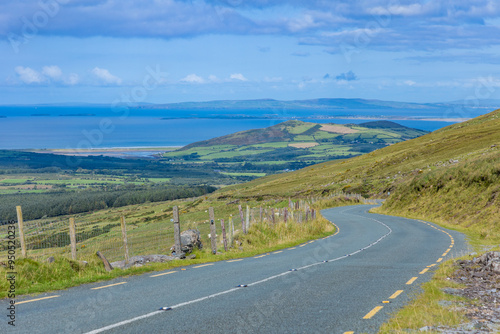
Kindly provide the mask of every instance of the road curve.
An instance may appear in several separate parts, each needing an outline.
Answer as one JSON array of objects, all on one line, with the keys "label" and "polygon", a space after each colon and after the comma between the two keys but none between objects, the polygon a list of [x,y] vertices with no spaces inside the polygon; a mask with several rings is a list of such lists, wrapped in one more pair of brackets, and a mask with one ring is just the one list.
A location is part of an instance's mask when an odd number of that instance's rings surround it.
[{"label": "road curve", "polygon": [[[243,259],[191,266],[86,285],[31,297],[25,296],[17,300],[15,328],[8,326],[6,316],[0,325],[0,333],[141,333],[145,332],[178,333],[375,333],[392,312],[403,306],[418,289],[419,284],[428,280],[439,263],[452,256],[461,255],[469,251],[462,234],[444,229],[423,221],[367,213],[371,205],[360,205],[323,210],[323,216],[334,223],[339,229],[335,235],[281,251]],[[8,300],[1,300],[0,308],[6,310]]]}]

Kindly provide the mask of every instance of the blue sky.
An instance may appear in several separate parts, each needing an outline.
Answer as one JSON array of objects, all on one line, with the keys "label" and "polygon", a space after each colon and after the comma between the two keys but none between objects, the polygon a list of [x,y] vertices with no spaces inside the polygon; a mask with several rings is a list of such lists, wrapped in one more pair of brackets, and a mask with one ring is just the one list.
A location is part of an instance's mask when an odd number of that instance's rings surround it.
[{"label": "blue sky", "polygon": [[190,0],[5,0],[0,3],[0,104],[22,104],[80,102],[109,104],[125,99],[135,102],[166,103],[188,101],[271,98],[286,100],[324,97],[359,98],[419,102],[459,101],[474,98],[500,99],[500,2],[496,0],[390,0],[307,0]]}]

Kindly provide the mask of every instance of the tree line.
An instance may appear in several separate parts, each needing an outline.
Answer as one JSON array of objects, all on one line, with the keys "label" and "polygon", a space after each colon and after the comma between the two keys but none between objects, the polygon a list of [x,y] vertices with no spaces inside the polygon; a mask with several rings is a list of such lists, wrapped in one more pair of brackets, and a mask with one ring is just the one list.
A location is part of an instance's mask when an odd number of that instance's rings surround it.
[{"label": "tree line", "polygon": [[193,187],[164,185],[148,186],[135,186],[131,185],[123,188],[104,191],[98,191],[88,190],[73,192],[55,192],[36,194],[31,193],[25,194],[20,194],[2,195],[2,199],[0,202],[0,217],[6,221],[17,219],[15,207],[21,205],[23,209],[23,218],[27,220],[39,219],[46,216],[50,217],[94,211],[114,207],[119,207],[150,202],[157,202],[184,198],[197,197],[215,191],[216,188],[209,186],[197,186]]}]

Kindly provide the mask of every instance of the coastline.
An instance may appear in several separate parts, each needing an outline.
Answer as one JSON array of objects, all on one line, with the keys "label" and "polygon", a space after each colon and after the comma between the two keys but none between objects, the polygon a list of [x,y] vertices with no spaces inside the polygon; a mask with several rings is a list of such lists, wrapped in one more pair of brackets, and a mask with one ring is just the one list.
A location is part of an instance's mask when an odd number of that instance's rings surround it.
[{"label": "coastline", "polygon": [[42,153],[73,156],[105,156],[123,158],[153,158],[157,154],[173,151],[184,146],[160,146],[156,147],[150,146],[145,147],[110,147],[86,149],[73,149],[69,148],[61,149],[27,149],[22,151],[37,153]]}]

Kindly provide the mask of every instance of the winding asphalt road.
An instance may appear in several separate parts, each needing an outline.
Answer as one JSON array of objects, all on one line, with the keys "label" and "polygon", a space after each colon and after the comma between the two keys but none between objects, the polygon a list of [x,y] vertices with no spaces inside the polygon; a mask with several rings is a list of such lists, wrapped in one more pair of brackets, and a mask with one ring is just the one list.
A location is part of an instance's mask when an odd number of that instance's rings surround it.
[{"label": "winding asphalt road", "polygon": [[[335,235],[280,251],[249,258],[199,265],[102,282],[35,296],[18,298],[16,306],[16,328],[8,326],[5,315],[0,326],[0,333],[158,333],[376,333],[381,324],[396,310],[404,305],[419,289],[420,283],[428,281],[438,264],[451,256],[462,255],[469,251],[462,234],[435,226],[427,222],[367,213],[372,205],[360,205],[323,210],[323,216],[333,222],[339,229]],[[0,307],[6,315],[7,300],[1,300]]]}]

